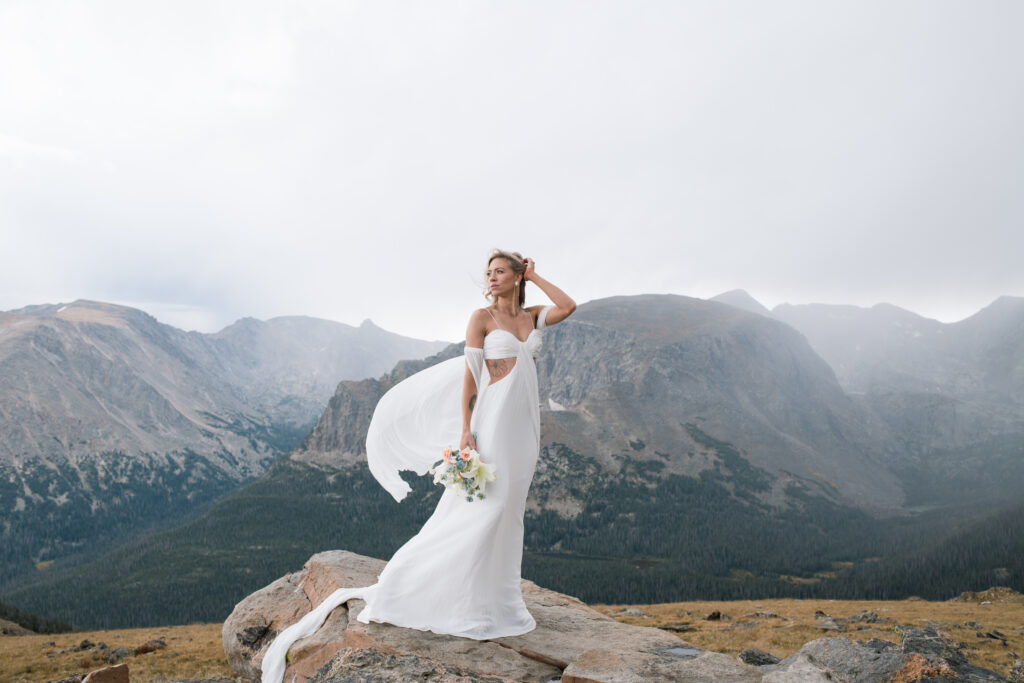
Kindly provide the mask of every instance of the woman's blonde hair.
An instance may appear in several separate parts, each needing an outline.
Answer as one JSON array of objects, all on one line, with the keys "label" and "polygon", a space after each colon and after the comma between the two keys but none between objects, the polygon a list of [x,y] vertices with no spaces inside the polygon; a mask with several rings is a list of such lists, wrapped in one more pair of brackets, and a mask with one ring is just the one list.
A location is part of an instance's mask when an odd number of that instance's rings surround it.
[{"label": "woman's blonde hair", "polygon": [[[523,261],[523,256],[517,252],[510,252],[499,249],[493,249],[488,257],[487,266],[489,267],[492,261],[497,258],[505,259],[509,264],[512,271],[519,276],[525,273],[526,267]],[[524,308],[525,298],[525,277],[519,282],[518,293],[518,304],[520,308]],[[485,285],[484,295],[487,300],[492,302],[492,296],[489,289]]]}]

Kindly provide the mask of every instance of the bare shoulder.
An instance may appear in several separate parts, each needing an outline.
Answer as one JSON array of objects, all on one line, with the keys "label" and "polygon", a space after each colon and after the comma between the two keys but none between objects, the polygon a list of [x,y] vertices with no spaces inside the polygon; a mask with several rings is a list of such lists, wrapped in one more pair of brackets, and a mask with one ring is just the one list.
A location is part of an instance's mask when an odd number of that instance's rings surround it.
[{"label": "bare shoulder", "polygon": [[485,307],[473,310],[469,320],[469,324],[471,327],[475,327],[483,329],[487,327],[487,324],[493,319]]},{"label": "bare shoulder", "polygon": [[486,309],[481,308],[474,310],[469,319],[466,331],[466,344],[473,347],[482,347],[483,339],[487,332],[487,323],[491,319]]}]

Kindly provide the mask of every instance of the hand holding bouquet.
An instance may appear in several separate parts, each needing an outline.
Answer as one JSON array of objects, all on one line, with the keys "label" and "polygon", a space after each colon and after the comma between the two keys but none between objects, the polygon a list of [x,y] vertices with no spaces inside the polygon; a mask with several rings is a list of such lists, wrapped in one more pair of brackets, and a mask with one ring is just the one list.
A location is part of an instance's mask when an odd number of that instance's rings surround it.
[{"label": "hand holding bouquet", "polygon": [[429,471],[433,475],[435,484],[442,484],[447,488],[455,490],[456,494],[465,497],[470,503],[475,499],[483,499],[486,483],[495,481],[494,466],[486,463],[482,460],[479,453],[474,449],[457,449],[445,448],[442,459],[434,464]]}]

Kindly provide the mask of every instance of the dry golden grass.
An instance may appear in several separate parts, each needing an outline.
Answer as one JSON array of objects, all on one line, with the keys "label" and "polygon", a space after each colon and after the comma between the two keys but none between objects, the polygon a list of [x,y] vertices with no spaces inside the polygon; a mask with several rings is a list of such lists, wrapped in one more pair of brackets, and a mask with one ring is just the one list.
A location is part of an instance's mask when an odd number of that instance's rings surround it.
[{"label": "dry golden grass", "polygon": [[[734,654],[748,648],[760,649],[782,658],[797,651],[805,642],[837,633],[817,629],[815,614],[819,610],[835,618],[847,618],[865,610],[878,614],[879,623],[848,623],[843,634],[860,641],[876,637],[898,642],[897,625],[935,626],[966,645],[965,652],[972,663],[1006,675],[1015,659],[1024,657],[1024,602],[997,602],[987,605],[969,602],[930,602],[912,599],[903,601],[764,600],[752,601],[693,602],[647,605],[593,605],[596,609],[624,623],[655,627],[684,626],[689,630],[677,633],[683,640],[705,649]],[[222,647],[220,623],[194,625],[42,635],[0,637],[0,681],[35,683],[53,680],[107,666],[104,653],[96,650],[72,651],[84,639],[107,643],[109,650],[119,646],[133,649],[153,639],[162,639],[168,647],[146,654],[132,655],[121,661],[128,665],[133,683],[204,677],[236,677],[228,666]],[[1006,647],[997,639],[977,637],[977,631],[998,631],[1006,636]],[[631,606],[650,616],[633,618],[620,612]],[[708,622],[705,617],[718,610],[724,618]],[[981,625],[981,629],[965,626],[969,621]],[[756,613],[773,613],[778,616],[751,616]]]},{"label": "dry golden grass", "polygon": [[[879,623],[850,623],[842,634],[859,641],[879,638],[899,642],[896,625],[920,627],[935,626],[965,645],[965,653],[971,663],[993,670],[1005,676],[1016,659],[1024,658],[1024,602],[996,602],[986,605],[968,602],[932,602],[915,599],[901,601],[780,600],[669,603],[649,605],[593,605],[595,609],[624,623],[657,627],[674,626],[688,629],[677,633],[680,638],[701,648],[735,655],[747,648],[754,648],[767,652],[781,659],[795,652],[805,643],[818,638],[841,634],[817,628],[815,613],[821,611],[835,618],[849,618],[860,611],[877,612]],[[977,636],[978,631],[989,632],[995,630],[1006,636],[1006,646],[998,639]],[[649,617],[633,617],[620,614],[627,607],[635,607]],[[704,618],[717,610],[724,616],[720,621],[709,621]],[[779,617],[752,616],[756,613],[774,613]],[[969,621],[980,625],[981,629],[965,626]]]},{"label": "dry golden grass", "polygon": [[[118,662],[127,665],[133,683],[203,677],[236,677],[227,663],[221,640],[221,624],[194,624],[193,625],[39,635],[0,637],[0,681],[16,683],[23,681],[29,683],[49,681],[109,666],[105,660],[107,652],[119,646],[133,650],[151,640],[162,639],[168,647],[147,653],[130,655]],[[80,651],[72,650],[86,639],[109,646],[106,651],[91,649]]]}]

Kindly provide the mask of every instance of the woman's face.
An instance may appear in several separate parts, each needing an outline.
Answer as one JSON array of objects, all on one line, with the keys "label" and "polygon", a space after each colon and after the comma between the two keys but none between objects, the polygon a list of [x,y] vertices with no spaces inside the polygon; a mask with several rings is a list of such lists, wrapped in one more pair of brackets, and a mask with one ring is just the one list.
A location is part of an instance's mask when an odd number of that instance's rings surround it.
[{"label": "woman's face", "polygon": [[498,257],[491,260],[485,272],[489,290],[492,295],[500,295],[507,294],[515,288],[515,283],[518,277],[510,266],[509,262],[504,258]]}]

